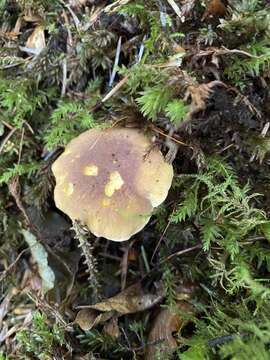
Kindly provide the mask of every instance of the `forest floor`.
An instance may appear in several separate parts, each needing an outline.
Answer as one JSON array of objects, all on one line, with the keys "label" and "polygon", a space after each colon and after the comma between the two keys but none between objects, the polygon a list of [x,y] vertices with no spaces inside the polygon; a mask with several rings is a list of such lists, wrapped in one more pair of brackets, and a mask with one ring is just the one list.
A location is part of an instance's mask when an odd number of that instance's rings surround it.
[{"label": "forest floor", "polygon": [[[202,360],[206,359],[263,360],[270,359],[270,157],[270,92],[270,5],[268,0],[114,0],[0,0],[0,360],[23,359],[159,359]],[[121,243],[94,237],[56,208],[53,193],[55,181],[50,167],[72,139],[89,128],[138,127],[152,138],[174,170],[174,179],[166,201],[156,209],[147,226],[129,240]],[[87,245],[89,252],[85,261],[79,242]]]}]

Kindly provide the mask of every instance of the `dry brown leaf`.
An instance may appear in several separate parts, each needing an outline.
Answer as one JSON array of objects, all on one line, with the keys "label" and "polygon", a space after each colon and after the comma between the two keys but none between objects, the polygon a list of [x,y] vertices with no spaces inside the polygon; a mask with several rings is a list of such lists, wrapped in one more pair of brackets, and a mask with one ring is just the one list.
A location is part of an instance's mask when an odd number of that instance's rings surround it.
[{"label": "dry brown leaf", "polygon": [[187,120],[191,120],[194,115],[201,111],[205,110],[206,106],[206,102],[207,100],[210,96],[213,91],[213,87],[218,86],[226,86],[223,82],[216,80],[210,82],[206,84],[192,85],[188,86],[187,89],[185,96],[185,100],[187,100],[190,96],[192,101],[191,103],[190,110],[187,115],[185,121],[186,122]]},{"label": "dry brown leaf", "polygon": [[118,319],[117,317],[113,317],[109,322],[104,325],[103,331],[110,336],[115,339],[119,338],[121,333],[120,332],[118,325]]},{"label": "dry brown leaf", "polygon": [[94,305],[89,305],[86,307],[93,309],[106,312],[107,311],[115,311],[122,315],[127,314],[134,313],[148,309],[152,307],[163,299],[164,294],[144,294],[141,287],[140,283],[131,286],[126,289],[115,296],[107,299],[101,302]]},{"label": "dry brown leaf", "polygon": [[[179,331],[186,325],[187,321],[183,319],[180,315],[172,312],[168,308],[163,308],[159,312],[154,321],[151,329],[148,336],[147,342],[148,344],[146,352],[145,360],[154,360],[157,358],[156,355],[159,350],[162,359],[162,353],[167,351],[173,352],[177,347],[177,342],[173,336],[173,333]],[[193,311],[191,305],[186,302],[182,301],[177,303],[176,309],[180,311],[187,312]]]},{"label": "dry brown leaf", "polygon": [[37,26],[34,30],[32,34],[28,37],[26,44],[26,48],[33,49],[40,51],[46,47],[45,36],[44,32],[44,28],[41,26]]},{"label": "dry brown leaf", "polygon": [[97,325],[101,323],[103,323],[110,319],[114,314],[113,310],[112,312],[104,313],[100,314],[99,311],[92,309],[83,309],[78,312],[74,322],[80,326],[82,330],[86,331],[90,330]]},{"label": "dry brown leaf", "polygon": [[23,20],[26,22],[36,23],[40,23],[45,20],[41,17],[42,16],[36,14],[32,14],[32,12],[30,11],[26,11],[24,15],[23,16]]},{"label": "dry brown leaf", "polygon": [[22,24],[22,18],[20,17],[19,16],[14,27],[13,32],[13,33],[17,33],[19,36],[21,28]]},{"label": "dry brown leaf", "polygon": [[202,17],[202,20],[206,19],[208,17],[217,18],[224,17],[226,13],[226,8],[222,0],[210,0],[204,13]]}]

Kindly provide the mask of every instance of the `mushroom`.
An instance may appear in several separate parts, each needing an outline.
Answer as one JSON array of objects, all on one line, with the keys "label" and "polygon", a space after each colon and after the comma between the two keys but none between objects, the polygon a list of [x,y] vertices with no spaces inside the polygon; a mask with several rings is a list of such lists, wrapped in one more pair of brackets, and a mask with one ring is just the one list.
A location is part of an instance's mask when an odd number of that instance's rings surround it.
[{"label": "mushroom", "polygon": [[162,154],[157,148],[151,149],[151,142],[140,130],[128,128],[112,128],[104,130],[92,129],[81,134],[70,142],[63,153],[52,165],[52,170],[56,179],[56,186],[54,192],[55,205],[73,220],[77,220],[86,225],[95,236],[117,241],[125,241],[138,232],[148,223],[154,208],[161,204],[167,196],[173,177],[173,167],[165,161]]}]

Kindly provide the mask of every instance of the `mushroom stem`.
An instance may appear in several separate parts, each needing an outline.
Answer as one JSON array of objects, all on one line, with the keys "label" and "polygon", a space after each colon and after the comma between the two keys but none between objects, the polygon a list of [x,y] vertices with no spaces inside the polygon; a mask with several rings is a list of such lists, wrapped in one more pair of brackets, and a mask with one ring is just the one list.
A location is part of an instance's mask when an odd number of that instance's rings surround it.
[{"label": "mushroom stem", "polygon": [[90,287],[93,291],[93,295],[96,302],[100,297],[99,291],[100,285],[97,276],[98,272],[97,267],[97,261],[93,254],[93,247],[88,238],[89,236],[89,230],[78,221],[74,219],[72,228],[75,232],[75,237],[79,242],[78,248],[80,247],[85,258],[84,264],[87,266],[87,271],[89,275],[88,278]]}]

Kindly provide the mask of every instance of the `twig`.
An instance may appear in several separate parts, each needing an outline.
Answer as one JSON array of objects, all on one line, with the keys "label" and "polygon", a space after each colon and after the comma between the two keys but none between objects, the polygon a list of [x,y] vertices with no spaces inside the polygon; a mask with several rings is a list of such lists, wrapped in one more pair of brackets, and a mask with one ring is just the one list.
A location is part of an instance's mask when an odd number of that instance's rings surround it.
[{"label": "twig", "polygon": [[189,252],[193,251],[197,249],[201,249],[203,245],[199,244],[197,245],[196,245],[192,247],[186,248],[188,249],[181,250],[177,252],[172,254],[165,258],[160,261],[159,264],[161,264],[172,259],[173,258],[177,256],[179,256]]},{"label": "twig", "polygon": [[137,57],[137,62],[138,64],[141,60],[142,59],[145,47],[144,42],[146,39],[147,38],[145,34],[142,41],[142,42],[140,46],[139,51]]},{"label": "twig", "polygon": [[63,72],[62,86],[61,93],[61,97],[64,97],[66,93],[67,77],[67,61],[65,57],[63,60],[62,66]]},{"label": "twig", "polygon": [[14,262],[11,263],[6,270],[3,271],[0,275],[0,283],[2,282],[7,275],[7,273],[11,271],[11,270],[16,264],[19,260],[23,254],[29,250],[29,248],[27,248],[22,251],[21,252],[14,261]]},{"label": "twig", "polygon": [[0,66],[0,70],[10,69],[11,68],[16,67],[25,63],[29,61],[29,58],[25,59],[23,59],[19,61],[16,63],[8,64]]},{"label": "twig", "polygon": [[174,0],[167,0],[170,5],[176,14],[180,19],[182,22],[182,14],[180,9]]},{"label": "twig", "polygon": [[63,0],[60,0],[61,4],[66,8],[67,8],[67,9],[71,15],[72,19],[73,19],[75,26],[78,32],[80,30],[81,26],[80,20],[78,18],[71,8],[70,5],[66,4]]},{"label": "twig", "polygon": [[261,136],[264,138],[266,135],[270,127],[270,122],[268,122],[270,121],[266,122],[261,132]]},{"label": "twig", "polygon": [[19,178],[18,176],[14,176],[8,184],[8,188],[11,194],[15,200],[17,206],[22,213],[25,219],[28,226],[30,227],[30,220],[24,207],[20,197],[20,187]]},{"label": "twig", "polygon": [[167,138],[171,139],[174,142],[180,145],[181,145],[192,148],[191,146],[167,134],[162,131],[157,127],[155,125],[151,124],[150,126],[152,130],[162,135]]},{"label": "twig", "polygon": [[128,261],[129,253],[130,249],[131,249],[135,242],[135,240],[133,240],[126,246],[128,247],[123,248],[124,253],[122,258],[121,261],[121,290],[124,290],[126,286],[126,281],[127,275],[128,265],[129,259]]},{"label": "twig", "polygon": [[6,144],[12,136],[18,129],[17,128],[13,128],[5,138],[1,144],[0,147],[0,155],[3,150]]},{"label": "twig", "polygon": [[205,56],[212,55],[210,54],[217,56],[231,54],[237,54],[246,56],[252,58],[256,58],[258,59],[264,55],[257,56],[242,50],[234,49],[229,49],[223,46],[222,45],[222,49],[212,48],[208,50],[200,51],[197,55],[196,53],[195,58],[199,58]]},{"label": "twig", "polygon": [[33,134],[35,133],[33,129],[30,125],[26,120],[23,120],[23,124],[27,126],[30,132]]},{"label": "twig", "polygon": [[17,165],[19,165],[21,160],[21,156],[22,152],[23,142],[25,130],[23,126],[22,130],[20,142],[19,147],[19,151]]},{"label": "twig", "polygon": [[116,84],[112,89],[101,101],[103,103],[104,103],[116,93],[128,80],[128,76],[126,76]]},{"label": "twig", "polygon": [[109,87],[111,87],[114,81],[116,74],[119,61],[121,49],[121,45],[122,37],[120,36],[118,41],[117,46],[115,58],[113,69],[109,82]]},{"label": "twig", "polygon": [[67,330],[72,330],[72,327],[66,322],[64,318],[60,313],[56,307],[50,304],[43,298],[38,297],[35,293],[29,291],[27,294],[32,301],[36,303],[36,307],[39,308],[43,309],[43,310],[48,316],[52,316],[53,315],[57,322],[61,323],[62,326]]},{"label": "twig", "polygon": [[153,262],[153,259],[162,241],[163,240],[166,233],[171,223],[171,221],[169,220],[161,236],[160,237],[160,238],[154,250],[150,261],[152,265]]},{"label": "twig", "polygon": [[150,272],[150,268],[147,257],[144,246],[142,244],[141,247],[141,252],[144,264],[147,272]]},{"label": "twig", "polygon": [[7,121],[2,120],[2,122],[5,126],[11,130],[15,129],[14,128],[13,126],[6,122]]}]

